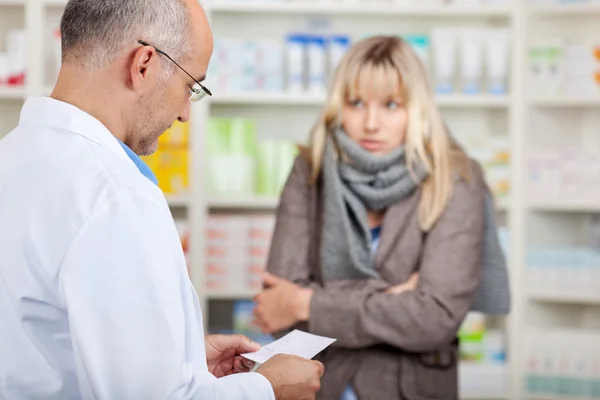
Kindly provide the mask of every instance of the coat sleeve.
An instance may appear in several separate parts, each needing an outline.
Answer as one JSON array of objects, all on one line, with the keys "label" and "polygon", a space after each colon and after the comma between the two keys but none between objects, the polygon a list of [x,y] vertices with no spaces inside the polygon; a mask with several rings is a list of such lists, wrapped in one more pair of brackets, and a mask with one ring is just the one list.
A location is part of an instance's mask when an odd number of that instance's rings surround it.
[{"label": "coat sleeve", "polygon": [[311,303],[309,328],[312,333],[338,338],[337,345],[349,348],[361,348],[379,344],[387,344],[409,352],[423,352],[435,350],[452,342],[466,314],[469,310],[481,278],[482,239],[484,227],[484,204],[485,188],[483,179],[478,172],[473,180],[458,180],[445,210],[425,238],[419,268],[419,280],[416,290],[394,295],[382,293],[373,282],[342,282],[332,287],[316,288]]},{"label": "coat sleeve", "polygon": [[270,400],[275,398],[271,386],[264,376],[255,373],[234,375],[221,379],[214,377],[207,368],[202,328],[197,313],[196,297],[188,278],[180,243],[172,220],[164,205],[153,199],[128,192],[110,202],[88,220],[76,237],[63,261],[59,281],[61,297],[68,313],[70,332],[74,349],[77,376],[84,399],[224,399]]}]

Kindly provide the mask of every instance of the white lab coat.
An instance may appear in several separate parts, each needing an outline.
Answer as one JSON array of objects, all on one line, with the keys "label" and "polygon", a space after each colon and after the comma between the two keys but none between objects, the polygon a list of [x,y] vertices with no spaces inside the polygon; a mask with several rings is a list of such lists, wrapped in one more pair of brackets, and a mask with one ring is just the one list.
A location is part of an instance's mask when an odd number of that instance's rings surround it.
[{"label": "white lab coat", "polygon": [[253,400],[274,399],[274,393],[267,379],[255,372],[216,379],[207,369],[199,303],[188,276],[179,238],[162,191],[141,174],[109,131],[97,120],[74,106],[48,98],[29,99],[23,108],[19,125],[0,142],[0,398],[5,400],[52,399],[104,399],[108,400],[195,399]]}]

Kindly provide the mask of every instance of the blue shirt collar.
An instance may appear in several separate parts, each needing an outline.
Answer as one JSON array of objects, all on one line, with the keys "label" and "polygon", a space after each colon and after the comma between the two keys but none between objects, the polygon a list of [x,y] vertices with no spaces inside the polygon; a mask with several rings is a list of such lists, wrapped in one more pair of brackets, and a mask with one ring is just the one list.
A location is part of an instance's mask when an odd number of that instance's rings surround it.
[{"label": "blue shirt collar", "polygon": [[134,163],[142,175],[143,175],[156,185],[158,185],[158,180],[153,172],[144,161],[125,144],[121,140],[117,139],[119,143],[124,150],[128,156]]}]

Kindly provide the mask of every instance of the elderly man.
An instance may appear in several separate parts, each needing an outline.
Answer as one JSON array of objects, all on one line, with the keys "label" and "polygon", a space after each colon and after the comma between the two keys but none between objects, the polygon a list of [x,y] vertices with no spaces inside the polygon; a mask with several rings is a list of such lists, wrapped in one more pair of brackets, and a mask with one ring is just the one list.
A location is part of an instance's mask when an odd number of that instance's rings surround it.
[{"label": "elderly man", "polygon": [[212,51],[212,36],[204,11],[194,0],[70,0],[62,20],[63,64],[58,81],[50,98],[29,99],[24,106],[19,125],[0,142],[0,399],[67,399],[146,400],[157,399],[314,399],[323,370],[322,364],[289,356],[276,356],[252,374],[239,355],[258,346],[241,336],[203,336],[198,300],[188,278],[179,239],[167,204],[152,175],[137,156],[154,153],[159,137],[175,120],[188,121],[191,102],[211,94],[202,84]]}]

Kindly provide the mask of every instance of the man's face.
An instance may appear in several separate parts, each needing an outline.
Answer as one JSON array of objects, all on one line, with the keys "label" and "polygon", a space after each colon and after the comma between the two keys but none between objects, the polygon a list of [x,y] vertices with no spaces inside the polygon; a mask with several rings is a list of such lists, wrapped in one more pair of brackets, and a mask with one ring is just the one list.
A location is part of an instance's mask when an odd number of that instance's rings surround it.
[{"label": "man's face", "polygon": [[[143,97],[138,103],[139,123],[134,136],[138,138],[135,152],[140,155],[148,155],[154,153],[158,147],[158,138],[177,120],[184,122],[188,121],[190,116],[190,104],[189,100],[191,89],[195,83],[187,74],[167,59],[162,61],[172,64],[173,72],[170,76],[164,71],[164,78],[155,80],[155,88],[150,95]],[[175,60],[193,77],[200,82],[204,79],[213,49],[213,39],[211,30],[203,10],[197,2],[193,1],[189,5],[191,14],[192,34],[188,56],[180,60]]]}]

